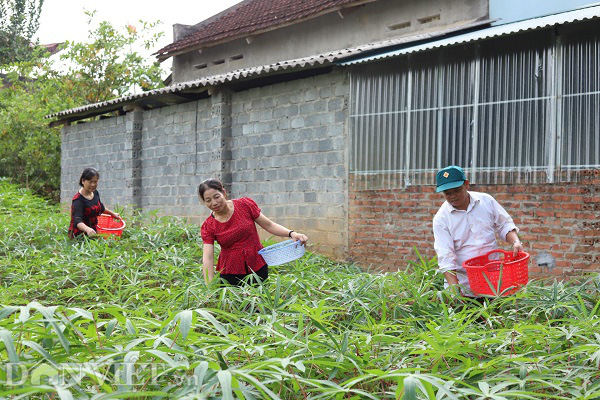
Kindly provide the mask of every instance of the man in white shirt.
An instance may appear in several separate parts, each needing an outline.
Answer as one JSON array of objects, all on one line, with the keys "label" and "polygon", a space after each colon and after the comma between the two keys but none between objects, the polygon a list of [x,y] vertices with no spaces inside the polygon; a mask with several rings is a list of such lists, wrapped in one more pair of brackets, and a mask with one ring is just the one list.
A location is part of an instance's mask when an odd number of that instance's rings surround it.
[{"label": "man in white shirt", "polygon": [[445,286],[460,285],[463,295],[472,296],[466,272],[462,266],[463,262],[471,258],[482,255],[498,248],[496,241],[496,235],[512,244],[514,254],[524,250],[518,236],[518,229],[509,215],[492,196],[484,193],[468,191],[469,183],[462,168],[455,166],[449,166],[439,171],[436,176],[437,193],[441,192],[446,200],[440,208],[433,219],[434,247],[437,254],[439,268],[446,280]]}]

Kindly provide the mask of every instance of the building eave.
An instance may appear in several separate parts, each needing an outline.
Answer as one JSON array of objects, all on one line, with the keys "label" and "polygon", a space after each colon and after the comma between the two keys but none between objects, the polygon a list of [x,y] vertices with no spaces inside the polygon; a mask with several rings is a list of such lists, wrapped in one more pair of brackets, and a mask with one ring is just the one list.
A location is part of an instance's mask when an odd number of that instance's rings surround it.
[{"label": "building eave", "polygon": [[382,48],[391,48],[409,43],[425,41],[462,30],[475,29],[481,26],[491,24],[491,20],[470,21],[441,30],[387,40],[315,55],[254,67],[240,69],[191,81],[180,83],[162,88],[74,108],[49,115],[45,117],[54,120],[51,124],[56,125],[67,123],[107,113],[121,110],[128,106],[136,106],[149,109],[196,100],[210,95],[209,90],[220,85],[229,84],[240,81],[248,81],[266,76],[279,74],[284,75],[304,70],[319,69],[335,66],[338,62],[350,58],[354,58],[363,54],[369,54]]}]

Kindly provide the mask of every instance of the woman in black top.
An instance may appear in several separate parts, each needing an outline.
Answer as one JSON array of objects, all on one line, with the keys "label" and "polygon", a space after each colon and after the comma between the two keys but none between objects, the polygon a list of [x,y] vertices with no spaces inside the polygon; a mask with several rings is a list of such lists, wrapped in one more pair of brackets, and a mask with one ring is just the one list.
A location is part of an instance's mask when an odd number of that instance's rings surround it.
[{"label": "woman in black top", "polygon": [[96,234],[98,220],[98,216],[104,212],[105,213],[120,219],[120,215],[108,209],[102,204],[97,188],[99,178],[99,174],[97,170],[93,168],[86,168],[81,175],[79,183],[81,187],[77,194],[72,198],[71,216],[71,220],[69,228],[69,237],[73,238],[84,233],[91,237]]}]

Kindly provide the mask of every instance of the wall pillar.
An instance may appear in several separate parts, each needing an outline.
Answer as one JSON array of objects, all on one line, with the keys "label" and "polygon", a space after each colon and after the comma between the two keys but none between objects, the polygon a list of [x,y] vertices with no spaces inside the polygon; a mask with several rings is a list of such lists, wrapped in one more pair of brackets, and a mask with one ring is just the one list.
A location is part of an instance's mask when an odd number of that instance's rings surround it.
[{"label": "wall pillar", "polygon": [[232,111],[231,102],[231,93],[227,91],[222,90],[212,95],[211,100],[211,112],[212,126],[211,133],[212,151],[213,169],[214,177],[220,179],[228,192],[231,192],[232,176],[232,120],[231,115]]},{"label": "wall pillar", "polygon": [[126,126],[125,149],[124,159],[126,160],[129,167],[125,172],[126,197],[128,197],[128,203],[134,206],[134,208],[141,209],[142,205],[141,201],[142,165],[141,155],[142,151],[142,142],[143,110],[137,107],[126,114]]}]

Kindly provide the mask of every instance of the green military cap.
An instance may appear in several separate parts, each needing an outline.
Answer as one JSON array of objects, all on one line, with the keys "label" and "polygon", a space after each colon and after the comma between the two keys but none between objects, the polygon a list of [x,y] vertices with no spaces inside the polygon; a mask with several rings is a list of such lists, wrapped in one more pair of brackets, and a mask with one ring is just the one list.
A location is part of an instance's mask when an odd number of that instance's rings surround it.
[{"label": "green military cap", "polygon": [[438,193],[450,189],[456,188],[462,185],[466,179],[465,173],[461,167],[455,166],[449,166],[439,171],[436,175],[436,186],[437,184],[436,192]]}]

